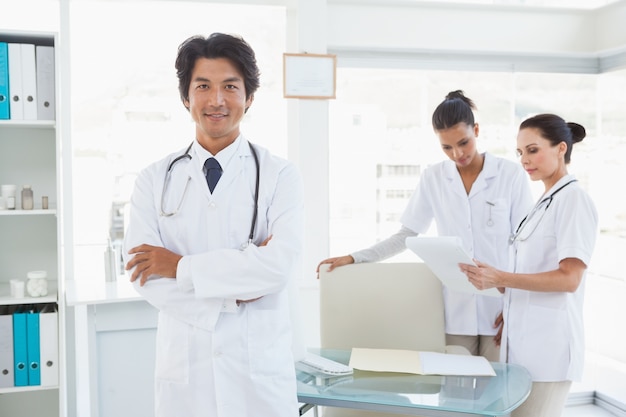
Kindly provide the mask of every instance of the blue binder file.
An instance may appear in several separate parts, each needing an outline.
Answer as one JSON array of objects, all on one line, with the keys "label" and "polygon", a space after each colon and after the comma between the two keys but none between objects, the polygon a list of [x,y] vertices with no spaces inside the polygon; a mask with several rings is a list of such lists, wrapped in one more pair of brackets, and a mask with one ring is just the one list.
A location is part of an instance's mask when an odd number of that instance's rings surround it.
[{"label": "blue binder file", "polygon": [[39,313],[36,312],[32,312],[26,315],[27,338],[28,381],[28,385],[41,385],[40,356],[40,332]]},{"label": "blue binder file", "polygon": [[0,119],[10,119],[9,90],[9,79],[8,75],[9,71],[8,64],[8,44],[5,42],[0,42]]},{"label": "blue binder file", "polygon": [[27,334],[26,313],[21,313],[15,312],[13,315],[13,342],[14,364],[14,386],[27,386],[29,382],[28,379],[28,369],[27,364],[28,360],[27,355]]}]

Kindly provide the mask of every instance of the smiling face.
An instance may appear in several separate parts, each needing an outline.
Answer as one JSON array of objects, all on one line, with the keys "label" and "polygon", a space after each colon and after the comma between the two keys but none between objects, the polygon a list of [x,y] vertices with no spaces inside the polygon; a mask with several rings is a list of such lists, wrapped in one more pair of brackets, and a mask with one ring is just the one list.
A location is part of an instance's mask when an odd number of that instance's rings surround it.
[{"label": "smiling face", "polygon": [[240,134],[239,125],[248,107],[252,104],[253,96],[246,99],[246,94],[243,76],[229,60],[224,58],[209,59],[200,57],[196,62],[193,69],[190,82],[188,99],[184,102],[196,124],[196,138],[201,145],[214,155],[232,143]]},{"label": "smiling face", "polygon": [[478,124],[471,126],[464,123],[459,123],[449,128],[435,131],[439,137],[441,146],[444,152],[450,159],[454,161],[458,169],[463,169],[469,167],[477,155],[476,140],[479,131]]},{"label": "smiling face", "polygon": [[517,138],[517,152],[520,157],[520,162],[533,181],[543,181],[547,190],[567,173],[564,157],[567,146],[565,142],[561,142],[554,146],[546,139],[541,134],[540,130],[535,128],[524,128],[519,131]]}]

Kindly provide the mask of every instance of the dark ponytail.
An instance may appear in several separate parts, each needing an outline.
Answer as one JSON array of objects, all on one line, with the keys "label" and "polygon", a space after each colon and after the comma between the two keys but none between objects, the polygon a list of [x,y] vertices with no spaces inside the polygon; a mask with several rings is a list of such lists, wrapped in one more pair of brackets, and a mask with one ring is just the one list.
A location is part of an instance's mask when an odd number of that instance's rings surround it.
[{"label": "dark ponytail", "polygon": [[475,121],[473,112],[476,108],[472,100],[465,96],[463,90],[456,90],[447,94],[443,102],[438,105],[433,114],[432,119],[433,129],[437,131],[447,129],[452,127],[459,123],[464,123],[472,127],[475,125]]}]

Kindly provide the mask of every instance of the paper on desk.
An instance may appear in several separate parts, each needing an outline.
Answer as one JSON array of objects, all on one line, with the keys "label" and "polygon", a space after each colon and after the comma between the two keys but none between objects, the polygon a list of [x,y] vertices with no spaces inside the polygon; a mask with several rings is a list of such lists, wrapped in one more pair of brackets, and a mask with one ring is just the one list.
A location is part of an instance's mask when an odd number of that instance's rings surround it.
[{"label": "paper on desk", "polygon": [[353,348],[351,354],[349,366],[355,369],[370,371],[410,373],[422,375],[480,376],[496,376],[495,371],[486,358],[479,356],[463,355],[405,350],[383,349]]}]

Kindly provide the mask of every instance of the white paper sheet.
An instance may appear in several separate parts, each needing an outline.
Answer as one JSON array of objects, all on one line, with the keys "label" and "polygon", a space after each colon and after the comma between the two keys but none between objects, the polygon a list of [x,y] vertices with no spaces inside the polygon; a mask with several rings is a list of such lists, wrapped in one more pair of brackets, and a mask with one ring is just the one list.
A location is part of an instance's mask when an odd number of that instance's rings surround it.
[{"label": "white paper sheet", "polygon": [[477,376],[496,376],[495,371],[487,359],[481,356],[462,355],[431,352],[425,352],[406,350],[384,349],[352,348],[350,363],[351,368],[368,371],[409,373],[423,375]]},{"label": "white paper sheet", "polygon": [[480,290],[470,283],[466,275],[459,270],[459,263],[475,265],[471,257],[464,249],[460,238],[455,236],[433,237],[427,237],[415,236],[417,237],[407,237],[406,242],[407,247],[423,260],[435,275],[441,280],[444,285],[450,289],[458,291],[498,297],[503,295],[495,288],[484,290]]}]

